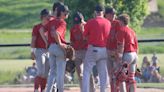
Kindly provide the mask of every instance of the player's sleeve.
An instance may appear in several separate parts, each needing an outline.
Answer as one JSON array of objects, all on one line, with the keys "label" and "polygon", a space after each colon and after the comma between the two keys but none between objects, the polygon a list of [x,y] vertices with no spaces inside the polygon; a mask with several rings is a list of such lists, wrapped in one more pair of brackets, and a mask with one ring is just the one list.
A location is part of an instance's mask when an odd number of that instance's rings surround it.
[{"label": "player's sleeve", "polygon": [[62,30],[66,30],[66,22],[62,21],[58,27],[57,29],[56,27],[56,31],[61,37],[62,33],[63,32],[65,32]]},{"label": "player's sleeve", "polygon": [[37,36],[38,32],[37,31],[37,26],[34,26],[32,32],[32,36]]}]

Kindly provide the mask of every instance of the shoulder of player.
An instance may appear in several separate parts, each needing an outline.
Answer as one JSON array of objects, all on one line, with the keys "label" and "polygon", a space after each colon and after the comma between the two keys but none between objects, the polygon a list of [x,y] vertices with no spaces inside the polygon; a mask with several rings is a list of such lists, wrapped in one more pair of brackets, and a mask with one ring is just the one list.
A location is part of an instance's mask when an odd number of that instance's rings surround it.
[{"label": "shoulder of player", "polygon": [[66,25],[67,24],[65,20],[63,19],[55,19],[54,23],[55,22],[63,25]]},{"label": "shoulder of player", "polygon": [[34,25],[33,29],[36,30],[38,30],[41,26],[42,28],[42,24],[40,23],[35,25]]}]

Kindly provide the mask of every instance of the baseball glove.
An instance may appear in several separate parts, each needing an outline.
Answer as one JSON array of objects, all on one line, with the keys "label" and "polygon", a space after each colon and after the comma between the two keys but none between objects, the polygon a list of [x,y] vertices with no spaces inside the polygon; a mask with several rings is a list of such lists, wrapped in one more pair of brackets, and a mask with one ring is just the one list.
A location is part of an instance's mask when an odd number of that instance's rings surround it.
[{"label": "baseball glove", "polygon": [[66,49],[66,58],[70,60],[74,60],[75,58],[75,51],[73,47],[69,45],[68,45]]},{"label": "baseball glove", "polygon": [[75,71],[75,64],[72,60],[68,60],[66,64],[66,71],[70,73],[74,73]]}]

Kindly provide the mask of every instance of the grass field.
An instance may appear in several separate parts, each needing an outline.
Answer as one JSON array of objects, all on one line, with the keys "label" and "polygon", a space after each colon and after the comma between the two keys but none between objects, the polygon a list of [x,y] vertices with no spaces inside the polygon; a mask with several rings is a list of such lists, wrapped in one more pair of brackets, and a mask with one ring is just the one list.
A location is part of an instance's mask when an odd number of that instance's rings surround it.
[{"label": "grass field", "polygon": [[137,87],[142,88],[164,88],[164,83],[139,83],[138,82]]},{"label": "grass field", "polygon": [[37,0],[0,0],[0,20],[1,20],[0,24],[0,28],[31,28],[32,26],[33,25],[39,22],[39,17],[38,17],[40,13],[40,10],[44,8],[46,8],[51,9],[52,5],[52,3],[55,1],[51,0],[41,0],[43,1]]},{"label": "grass field", "polygon": [[[32,65],[32,63],[35,61],[29,60],[0,60],[0,84],[11,84],[16,76],[16,74],[21,73],[24,71],[25,67]],[[164,61],[163,63],[164,58],[164,54],[157,54],[158,59],[160,60],[159,63],[161,74],[162,75],[164,76]],[[149,60],[151,60],[152,54],[140,54],[139,57],[138,63],[137,63],[139,68],[140,68],[142,61],[142,60],[144,56],[148,56]],[[147,85],[145,84],[141,85],[139,86],[142,86]],[[75,78],[77,78],[76,76]],[[163,85],[162,83],[161,85]]]},{"label": "grass field", "polygon": [[0,84],[12,84],[12,83],[14,79],[15,77],[16,79],[16,75],[20,73],[23,73],[25,69],[25,67],[32,65],[32,62],[34,61],[30,60],[0,60]]}]

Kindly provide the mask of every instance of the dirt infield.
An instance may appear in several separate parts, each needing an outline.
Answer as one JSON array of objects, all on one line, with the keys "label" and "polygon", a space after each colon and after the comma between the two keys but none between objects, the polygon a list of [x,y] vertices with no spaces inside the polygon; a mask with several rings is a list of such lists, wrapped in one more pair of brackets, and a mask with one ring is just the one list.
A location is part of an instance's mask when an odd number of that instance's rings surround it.
[{"label": "dirt infield", "polygon": [[[18,87],[14,88],[8,87],[2,87],[4,88],[0,88],[0,92],[33,92],[33,88],[31,87]],[[164,92],[164,89],[160,89],[150,88],[144,88],[146,89],[141,88],[137,88],[137,92]],[[69,88],[65,88],[65,91],[63,92],[80,92],[78,87],[73,87]],[[99,92],[98,88],[96,92]]]}]

